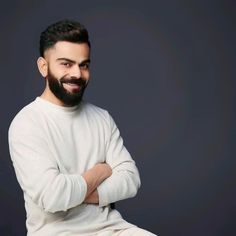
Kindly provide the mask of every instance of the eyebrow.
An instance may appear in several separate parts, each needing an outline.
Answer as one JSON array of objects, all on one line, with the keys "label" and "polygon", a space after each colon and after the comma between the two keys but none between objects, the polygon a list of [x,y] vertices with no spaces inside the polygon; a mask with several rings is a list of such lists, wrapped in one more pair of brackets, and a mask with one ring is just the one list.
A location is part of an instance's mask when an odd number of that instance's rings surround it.
[{"label": "eyebrow", "polygon": [[[66,58],[58,58],[55,60],[60,61],[66,61],[71,63],[76,64],[76,61]],[[90,63],[90,59],[87,59],[83,61],[78,65],[84,65],[82,64]]]}]

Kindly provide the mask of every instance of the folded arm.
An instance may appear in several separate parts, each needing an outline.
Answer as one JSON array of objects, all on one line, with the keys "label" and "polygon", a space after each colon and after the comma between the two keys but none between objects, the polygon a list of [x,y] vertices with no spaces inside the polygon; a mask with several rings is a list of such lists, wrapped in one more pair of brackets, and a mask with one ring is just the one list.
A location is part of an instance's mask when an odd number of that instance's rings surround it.
[{"label": "folded arm", "polygon": [[137,191],[140,186],[140,180],[139,173],[134,161],[125,147],[119,131],[115,123],[112,118],[108,114],[109,118],[110,133],[107,145],[106,162],[112,169],[112,175],[104,180],[91,195],[87,196],[84,202],[91,203],[99,203],[100,206],[105,206],[112,203],[123,199],[130,198],[136,195]]},{"label": "folded arm", "polygon": [[31,126],[30,124],[26,127],[11,127],[9,131],[9,144],[10,152],[18,181],[23,191],[31,198],[33,202],[46,211],[49,212],[65,211],[84,202],[85,198],[91,194],[104,180],[111,175],[111,168],[105,163],[96,165],[82,174],[65,174],[61,173],[56,162],[52,157],[52,154],[40,130],[37,126]]}]

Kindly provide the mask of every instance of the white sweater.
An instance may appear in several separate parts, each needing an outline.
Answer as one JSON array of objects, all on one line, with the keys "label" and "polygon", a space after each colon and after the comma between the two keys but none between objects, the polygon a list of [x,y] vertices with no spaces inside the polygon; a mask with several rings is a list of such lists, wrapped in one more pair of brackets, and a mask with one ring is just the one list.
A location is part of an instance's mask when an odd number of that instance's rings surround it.
[{"label": "white sweater", "polygon": [[[29,236],[64,236],[93,235],[97,232],[108,229],[122,229],[134,226],[122,219],[118,211],[111,209],[109,204],[124,199],[132,197],[136,194],[140,184],[139,174],[134,162],[124,146],[118,129],[108,112],[91,104],[83,102],[78,106],[72,107],[64,107],[53,104],[37,96],[34,101],[22,109],[13,120],[9,129],[9,142],[10,152],[18,181],[23,191],[27,216],[26,224]],[[83,203],[88,188],[82,174],[99,162],[107,162],[111,167],[113,172],[111,176],[101,183],[98,188],[99,200],[99,205]]]}]

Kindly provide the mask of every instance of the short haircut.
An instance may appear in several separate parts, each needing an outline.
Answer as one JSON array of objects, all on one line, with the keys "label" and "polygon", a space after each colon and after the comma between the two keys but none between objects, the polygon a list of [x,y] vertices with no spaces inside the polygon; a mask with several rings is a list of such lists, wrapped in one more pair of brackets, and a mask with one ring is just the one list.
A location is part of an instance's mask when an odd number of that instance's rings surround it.
[{"label": "short haircut", "polygon": [[47,29],[41,33],[40,38],[40,48],[39,46],[40,56],[42,56],[43,57],[46,50],[53,47],[57,42],[61,41],[65,41],[75,43],[87,43],[90,48],[90,46],[89,35],[87,30],[83,25],[76,21],[67,19],[65,20],[59,21],[47,27]]}]

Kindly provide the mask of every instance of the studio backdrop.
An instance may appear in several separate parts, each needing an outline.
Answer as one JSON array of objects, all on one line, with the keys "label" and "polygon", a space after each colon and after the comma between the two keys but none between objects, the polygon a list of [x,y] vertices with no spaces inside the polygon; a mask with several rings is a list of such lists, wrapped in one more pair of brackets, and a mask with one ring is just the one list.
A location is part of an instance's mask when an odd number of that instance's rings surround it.
[{"label": "studio backdrop", "polygon": [[42,93],[45,82],[37,70],[36,61],[39,54],[38,50],[40,33],[51,23],[65,18],[78,20],[88,28],[92,45],[91,52],[91,80],[84,99],[109,111],[118,125],[125,144],[140,170],[142,185],[140,190],[135,198],[117,202],[116,207],[126,220],[162,236],[182,236],[186,235],[197,236],[236,236],[236,177],[235,173],[236,109],[235,103],[236,27],[235,1],[224,0],[218,1],[195,0],[159,1],[150,0],[142,1],[127,0],[113,1],[104,0],[84,1],[71,0],[31,1],[22,0],[4,1],[1,6],[0,25],[1,30],[0,45],[0,62],[1,82],[0,103],[1,107],[0,120],[0,235],[5,236],[15,235],[20,236],[26,235],[23,193],[18,185],[9,155],[7,135],[10,122],[19,110]]}]

